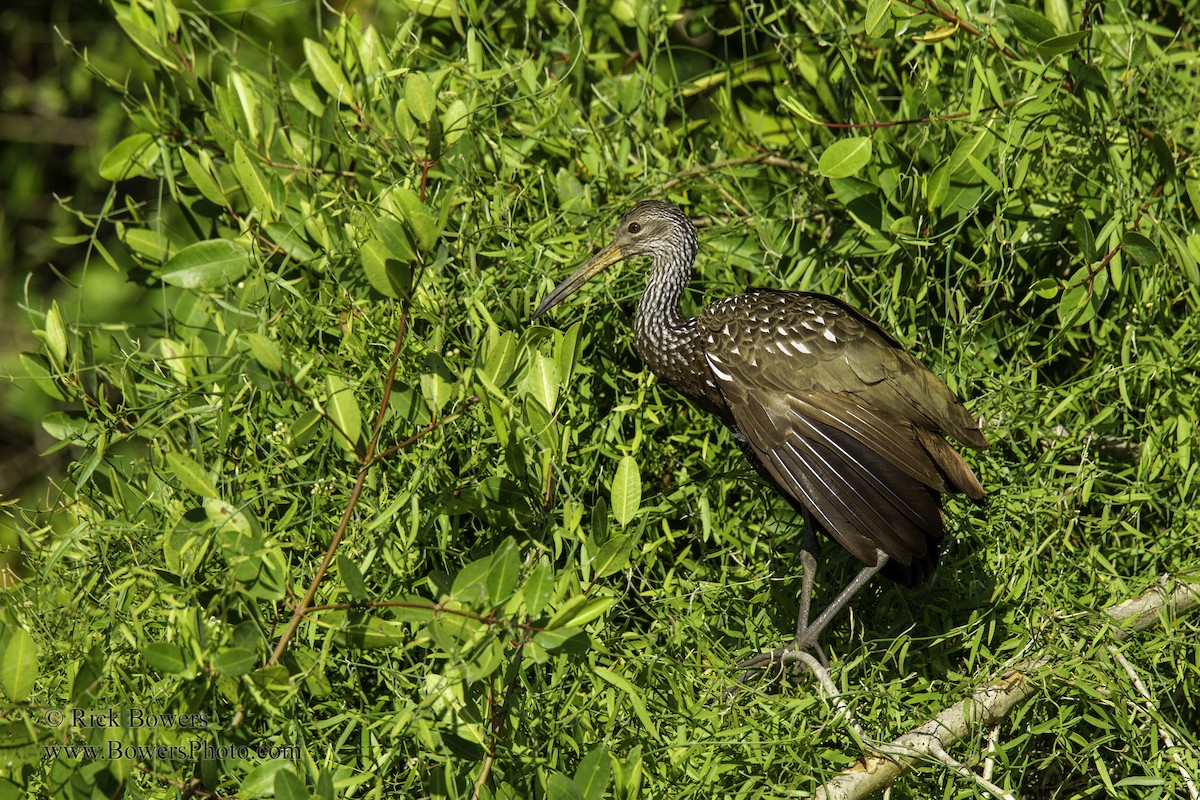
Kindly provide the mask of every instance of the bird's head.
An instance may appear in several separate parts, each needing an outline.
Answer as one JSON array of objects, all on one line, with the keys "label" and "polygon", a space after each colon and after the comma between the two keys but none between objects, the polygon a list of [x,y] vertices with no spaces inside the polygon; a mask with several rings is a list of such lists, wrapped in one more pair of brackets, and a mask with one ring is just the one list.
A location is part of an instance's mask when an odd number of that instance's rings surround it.
[{"label": "bird's head", "polygon": [[652,257],[656,268],[679,267],[686,270],[690,268],[697,249],[697,239],[694,226],[688,218],[677,206],[663,201],[647,200],[637,204],[624,215],[614,238],[589,261],[557,286],[542,301],[533,314],[534,319],[560,303],[593,277],[617,262],[636,256],[647,255]]}]

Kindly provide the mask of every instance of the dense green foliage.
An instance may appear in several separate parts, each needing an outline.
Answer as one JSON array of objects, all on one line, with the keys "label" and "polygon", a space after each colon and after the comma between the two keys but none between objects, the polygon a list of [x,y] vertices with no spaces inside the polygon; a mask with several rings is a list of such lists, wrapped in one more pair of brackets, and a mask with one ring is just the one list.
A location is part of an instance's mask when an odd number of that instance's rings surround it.
[{"label": "dense green foliage", "polygon": [[[30,311],[39,345],[16,380],[59,404],[43,426],[72,458],[51,496],[6,507],[24,562],[0,612],[0,680],[9,702],[6,788],[73,797],[170,794],[189,782],[198,794],[293,797],[777,797],[808,793],[864,751],[809,678],[762,681],[723,701],[741,659],[788,639],[794,618],[801,530],[790,510],[754,478],[724,431],[656,382],[634,355],[628,326],[642,280],[634,263],[530,325],[537,299],[611,234],[614,219],[637,198],[670,198],[701,222],[701,262],[688,304],[762,284],[825,291],[854,302],[907,342],[982,415],[992,448],[971,458],[992,498],[983,508],[950,500],[951,541],[933,583],[916,592],[874,584],[827,636],[834,680],[871,735],[889,741],[1031,654],[1047,657],[1040,697],[954,756],[973,768],[988,757],[997,784],[1033,797],[1180,796],[1200,770],[1200,720],[1194,710],[1200,646],[1194,621],[1171,619],[1115,648],[1096,612],[1152,587],[1161,574],[1200,576],[1200,482],[1193,444],[1200,401],[1200,177],[1193,154],[1200,97],[1194,42],[1200,8],[1186,5],[929,3],[578,3],[411,0],[370,20],[210,12],[164,0],[135,0],[112,11],[139,58],[131,66],[85,60],[125,109],[129,127],[95,168],[114,188],[101,208],[78,208],[85,259],[72,287]],[[901,796],[975,796],[971,777],[935,761],[900,781]],[[830,594],[855,566],[831,546],[818,589]],[[117,729],[52,715],[71,707],[126,715]],[[197,727],[137,725],[133,712],[197,715]],[[108,291],[139,295],[121,316],[97,316]],[[98,745],[100,757],[43,745]]]}]

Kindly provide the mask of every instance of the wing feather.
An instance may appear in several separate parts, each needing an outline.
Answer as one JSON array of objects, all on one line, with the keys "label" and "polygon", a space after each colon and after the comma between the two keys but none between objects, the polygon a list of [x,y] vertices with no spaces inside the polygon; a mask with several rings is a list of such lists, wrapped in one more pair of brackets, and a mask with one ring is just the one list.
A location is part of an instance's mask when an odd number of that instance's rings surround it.
[{"label": "wing feather", "polygon": [[706,354],[723,417],[745,437],[744,447],[766,475],[793,504],[808,511],[826,532],[864,563],[875,564],[877,548],[890,556],[884,573],[909,586],[920,582],[936,564],[939,540],[945,531],[938,494],[961,491],[978,502],[985,490],[959,453],[940,434],[946,432],[973,448],[987,447],[978,425],[946,385],[869,319],[840,302],[822,295],[761,291],[738,296],[705,308],[698,320],[709,343]]}]

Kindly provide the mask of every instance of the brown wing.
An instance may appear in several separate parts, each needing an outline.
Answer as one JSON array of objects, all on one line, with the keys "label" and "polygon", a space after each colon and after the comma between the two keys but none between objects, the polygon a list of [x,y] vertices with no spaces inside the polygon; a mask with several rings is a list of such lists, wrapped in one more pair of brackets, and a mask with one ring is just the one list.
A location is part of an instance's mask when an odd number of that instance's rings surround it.
[{"label": "brown wing", "polygon": [[758,290],[713,304],[702,311],[697,321],[706,341],[706,358],[729,415],[745,438],[745,447],[785,495],[808,510],[831,536],[866,564],[875,564],[875,548],[884,550],[895,564],[892,576],[906,583],[917,583],[936,558],[936,541],[945,531],[936,493],[958,491],[980,501],[985,491],[961,457],[939,434],[946,431],[972,447],[987,447],[979,426],[944,383],[908,354],[873,321],[833,298],[814,294]]}]

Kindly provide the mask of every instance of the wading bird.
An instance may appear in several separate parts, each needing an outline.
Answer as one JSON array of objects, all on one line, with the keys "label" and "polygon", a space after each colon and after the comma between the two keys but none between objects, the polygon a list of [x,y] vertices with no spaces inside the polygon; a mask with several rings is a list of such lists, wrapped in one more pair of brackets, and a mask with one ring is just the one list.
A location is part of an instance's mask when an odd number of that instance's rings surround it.
[{"label": "wading bird", "polygon": [[[654,200],[637,203],[622,219],[614,240],[548,294],[532,316],[541,316],[606,268],[629,257],[650,256],[649,277],[634,318],[634,345],[652,372],[700,408],[716,415],[728,428],[752,465],[805,518],[806,534],[801,556],[803,574],[796,633],[790,644],[741,663],[746,669],[789,659],[790,653],[819,648],[818,637],[830,621],[877,572],[911,588],[920,585],[935,568],[945,527],[940,502],[941,493],[963,493],[978,503],[985,495],[980,482],[943,433],[977,450],[989,445],[979,425],[950,389],[873,320],[837,298],[819,293],[757,289],[710,303],[692,318],[680,315],[680,297],[689,281],[699,245],[694,225],[677,206]],[[814,527],[824,531],[865,565],[844,590],[812,621],[808,618],[819,547]]]}]

